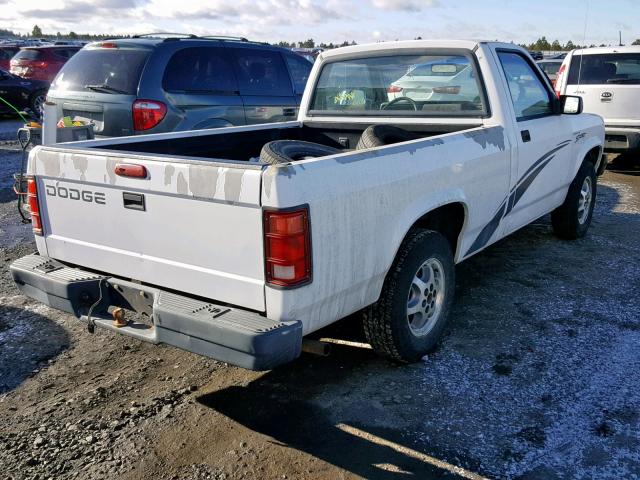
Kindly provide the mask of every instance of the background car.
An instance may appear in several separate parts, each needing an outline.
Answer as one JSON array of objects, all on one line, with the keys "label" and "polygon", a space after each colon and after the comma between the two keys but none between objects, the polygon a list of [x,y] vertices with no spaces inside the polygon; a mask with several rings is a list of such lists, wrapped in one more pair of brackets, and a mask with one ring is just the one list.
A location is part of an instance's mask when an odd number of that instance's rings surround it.
[{"label": "background car", "polygon": [[292,48],[291,50],[307,60],[312,63],[314,63],[318,56],[323,50],[319,48]]},{"label": "background car", "polygon": [[[448,57],[414,65],[408,72],[396,80],[392,82],[387,91],[389,100],[393,100],[401,97],[408,97],[414,100],[430,100],[434,92],[431,87],[443,87],[469,66],[469,62],[467,58],[463,56],[451,56]],[[464,81],[469,81],[465,77]]]},{"label": "background car", "polygon": [[298,108],[312,64],[303,58],[287,49],[237,38],[220,37],[172,36],[163,39],[156,34],[128,39],[112,40],[90,44],[71,59],[54,80],[47,97],[58,105],[58,118],[65,116],[94,122],[96,135],[119,136],[295,120]]},{"label": "background car", "polygon": [[536,62],[549,79],[553,87],[555,87],[556,80],[557,78],[557,74],[562,64],[562,59],[549,59],[547,60],[541,60]]},{"label": "background car", "polygon": [[617,46],[613,47],[599,47],[574,50],[567,55],[558,73],[555,89],[558,95],[577,95],[582,97],[585,112],[593,113],[602,116],[605,124],[605,152],[623,153],[640,151],[640,105],[637,100],[640,96],[640,46]]},{"label": "background car", "polygon": [[9,44],[0,44],[0,69],[7,71],[10,69],[10,61],[13,56],[19,51],[20,47],[15,45]]},{"label": "background car", "polygon": [[[39,115],[41,114],[47,90],[49,86],[48,82],[37,80],[27,80],[12,74],[4,70],[0,70],[0,96],[19,110],[30,109]],[[3,102],[0,102],[0,113],[13,113],[13,110]]]},{"label": "background car", "polygon": [[51,82],[62,67],[71,57],[79,51],[81,47],[77,46],[43,46],[41,47],[29,47],[21,48],[10,61],[10,72],[24,78]]},{"label": "background car", "polygon": [[542,52],[538,51],[529,51],[530,54],[534,60],[543,60],[544,58],[544,56]]}]

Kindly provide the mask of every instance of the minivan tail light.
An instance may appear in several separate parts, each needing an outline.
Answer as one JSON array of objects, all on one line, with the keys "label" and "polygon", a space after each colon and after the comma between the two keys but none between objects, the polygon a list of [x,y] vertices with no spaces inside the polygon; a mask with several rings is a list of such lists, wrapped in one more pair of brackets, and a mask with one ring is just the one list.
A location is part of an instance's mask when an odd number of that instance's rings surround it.
[{"label": "minivan tail light", "polygon": [[297,287],[309,283],[312,278],[312,262],[309,211],[307,206],[283,210],[264,210],[264,225],[265,265],[267,284],[283,287]]},{"label": "minivan tail light", "polygon": [[165,104],[161,102],[148,100],[136,100],[133,104],[132,109],[134,130],[142,131],[143,130],[147,130],[155,127],[162,121],[166,114],[167,109]]},{"label": "minivan tail light", "polygon": [[392,85],[387,88],[387,93],[400,93],[404,90],[402,89],[404,88],[393,85]]},{"label": "minivan tail light", "polygon": [[27,176],[27,202],[31,219],[33,233],[37,235],[41,235],[43,234],[41,217],[40,216],[38,199],[36,178],[32,176]]}]

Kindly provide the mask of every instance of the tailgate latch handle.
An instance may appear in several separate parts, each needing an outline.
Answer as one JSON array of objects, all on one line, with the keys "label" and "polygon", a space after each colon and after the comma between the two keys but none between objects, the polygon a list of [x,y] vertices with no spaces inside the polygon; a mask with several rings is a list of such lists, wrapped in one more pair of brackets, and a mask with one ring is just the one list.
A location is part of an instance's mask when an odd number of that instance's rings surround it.
[{"label": "tailgate latch handle", "polygon": [[116,165],[114,171],[116,175],[124,177],[143,178],[147,178],[147,170],[145,166],[141,165],[133,164],[120,163]]}]

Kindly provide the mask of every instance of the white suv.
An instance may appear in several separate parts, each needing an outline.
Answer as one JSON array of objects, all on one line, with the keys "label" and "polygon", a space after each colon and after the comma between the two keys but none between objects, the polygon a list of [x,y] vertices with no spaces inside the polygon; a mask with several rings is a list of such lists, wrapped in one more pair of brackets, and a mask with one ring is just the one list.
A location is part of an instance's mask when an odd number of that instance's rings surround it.
[{"label": "white suv", "polygon": [[640,46],[629,46],[625,47],[605,47],[574,50],[567,55],[558,73],[555,89],[558,95],[577,95],[583,98],[585,112],[594,113],[603,117],[605,125],[605,152],[623,152],[640,149],[640,87]]}]

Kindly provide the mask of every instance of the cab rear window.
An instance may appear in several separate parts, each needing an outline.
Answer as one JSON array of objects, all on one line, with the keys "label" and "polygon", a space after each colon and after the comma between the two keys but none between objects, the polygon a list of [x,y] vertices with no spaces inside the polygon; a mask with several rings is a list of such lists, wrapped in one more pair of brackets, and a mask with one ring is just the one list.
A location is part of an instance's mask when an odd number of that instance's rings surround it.
[{"label": "cab rear window", "polygon": [[141,72],[150,54],[149,50],[110,48],[81,49],[77,54],[73,55],[56,77],[52,85],[52,89],[60,91],[84,91],[91,90],[91,87],[102,86],[101,91],[106,92],[127,94],[132,95],[136,94]]},{"label": "cab rear window", "polygon": [[486,114],[485,96],[470,54],[461,53],[456,54],[435,51],[422,55],[391,55],[358,59],[341,60],[324,64],[315,87],[310,111],[311,115],[410,116],[426,117],[435,116],[462,116],[479,117]]},{"label": "cab rear window", "polygon": [[640,84],[640,53],[613,53],[611,54],[602,54],[574,55],[571,61],[568,79],[568,85],[587,84]]}]

